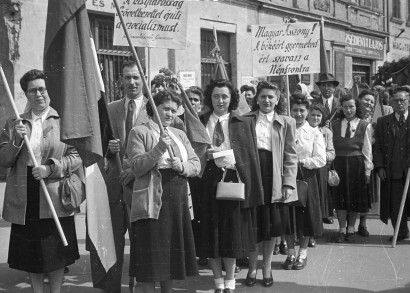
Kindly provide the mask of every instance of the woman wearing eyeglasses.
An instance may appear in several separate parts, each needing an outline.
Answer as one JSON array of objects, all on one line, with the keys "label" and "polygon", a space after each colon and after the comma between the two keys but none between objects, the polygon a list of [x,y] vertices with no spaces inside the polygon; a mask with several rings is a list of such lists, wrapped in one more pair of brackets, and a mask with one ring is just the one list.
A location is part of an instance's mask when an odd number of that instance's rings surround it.
[{"label": "woman wearing eyeglasses", "polygon": [[[63,280],[64,268],[74,263],[79,257],[74,218],[74,214],[80,210],[66,210],[63,206],[59,189],[61,182],[68,170],[75,171],[82,167],[82,161],[74,147],[65,144],[60,141],[60,123],[59,116],[55,110],[49,106],[50,101],[45,84],[45,77],[42,71],[36,70],[30,70],[20,79],[20,84],[27,98],[31,110],[21,115],[20,119],[9,119],[0,137],[0,165],[10,169],[5,192],[3,212],[3,218],[11,224],[8,260],[10,268],[28,272],[34,293],[42,293],[46,291],[44,287],[44,279],[47,274],[51,293],[60,292]],[[44,180],[69,246],[64,246],[50,212],[49,208],[40,185],[40,179]],[[28,153],[27,147],[23,139],[24,134],[28,136],[38,166],[34,168],[34,163]]]},{"label": "woman wearing eyeglasses", "polygon": [[[349,94],[341,98],[342,113],[341,114],[341,120],[336,120],[331,123],[331,128],[333,132],[333,139],[336,156],[334,163],[335,168],[340,178],[340,182],[338,186],[332,187],[332,193],[335,203],[339,225],[339,232],[335,239],[335,243],[350,242],[355,242],[355,237],[354,228],[358,213],[367,213],[369,210],[369,199],[366,186],[370,181],[370,174],[373,168],[372,157],[372,133],[371,124],[363,120],[364,110],[360,105],[360,101]],[[348,224],[347,230],[345,225]]]},{"label": "woman wearing eyeglasses", "polygon": [[[297,160],[295,137],[296,127],[295,120],[289,117],[280,115],[276,112],[280,96],[280,90],[275,86],[267,82],[263,81],[258,84],[256,94],[253,101],[252,112],[245,114],[244,117],[251,117],[255,123],[256,140],[260,162],[262,181],[264,193],[264,205],[260,206],[256,208],[256,215],[258,234],[257,242],[261,244],[263,253],[263,285],[270,288],[273,284],[271,268],[272,255],[275,243],[277,238],[285,234],[288,215],[288,209],[283,203],[297,199],[294,190],[296,186]],[[252,251],[249,257],[249,270],[245,282],[246,285],[250,287],[256,285],[258,251]]]}]

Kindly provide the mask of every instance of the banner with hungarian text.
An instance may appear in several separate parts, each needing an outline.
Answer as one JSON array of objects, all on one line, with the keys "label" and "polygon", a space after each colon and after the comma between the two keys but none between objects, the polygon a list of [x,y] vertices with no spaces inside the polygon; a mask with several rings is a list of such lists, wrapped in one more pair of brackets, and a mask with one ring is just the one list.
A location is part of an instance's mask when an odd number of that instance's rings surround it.
[{"label": "banner with hungarian text", "polygon": [[320,72],[320,28],[319,23],[315,22],[272,24],[262,25],[251,25],[252,41],[253,75],[255,77],[316,73]]},{"label": "banner with hungarian text", "polygon": [[[174,49],[186,49],[187,27],[187,19],[188,1],[182,0],[120,0],[119,5],[127,29],[134,46],[141,47],[152,47]],[[128,46],[128,43],[117,12],[115,17],[114,38],[114,45],[124,46]]]}]

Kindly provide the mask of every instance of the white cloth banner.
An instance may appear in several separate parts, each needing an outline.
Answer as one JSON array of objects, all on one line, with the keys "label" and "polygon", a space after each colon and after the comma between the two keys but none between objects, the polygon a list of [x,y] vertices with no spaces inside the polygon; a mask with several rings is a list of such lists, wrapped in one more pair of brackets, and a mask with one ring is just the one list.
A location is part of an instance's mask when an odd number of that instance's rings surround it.
[{"label": "white cloth banner", "polygon": [[[187,29],[187,19],[188,1],[184,0],[121,0],[119,5],[127,29],[134,46],[143,47],[153,47],[173,49],[186,49]],[[115,18],[114,37],[113,44],[121,46],[129,46],[117,12]]]},{"label": "white cloth banner", "polygon": [[316,73],[320,72],[320,25],[316,22],[271,24],[263,25],[251,25],[252,43],[253,71],[254,77]]}]

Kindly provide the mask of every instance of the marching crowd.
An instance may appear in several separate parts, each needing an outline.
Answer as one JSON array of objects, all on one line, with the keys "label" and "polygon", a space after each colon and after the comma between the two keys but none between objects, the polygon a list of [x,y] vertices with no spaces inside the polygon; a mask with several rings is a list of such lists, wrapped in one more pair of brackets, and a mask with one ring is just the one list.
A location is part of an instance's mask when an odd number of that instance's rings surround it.
[{"label": "marching crowd", "polygon": [[[380,220],[386,223],[390,217],[395,228],[409,165],[410,129],[408,114],[410,86],[385,89],[381,87],[362,89],[358,95],[337,89],[339,83],[330,73],[320,73],[317,83],[320,93],[309,93],[303,83],[289,98],[289,106],[284,106],[285,98],[278,87],[266,81],[260,81],[255,88],[244,85],[241,90],[251,108],[251,112],[239,114],[240,93],[228,80],[214,80],[203,90],[193,86],[184,93],[160,83],[153,83],[155,110],[143,94],[142,78],[135,63],[130,61],[122,66],[122,80],[124,97],[107,105],[116,139],[110,140],[104,160],[104,174],[108,192],[117,258],[117,262],[103,282],[97,286],[108,292],[120,292],[126,231],[131,244],[129,275],[142,284],[144,292],[154,292],[156,282],[160,284],[162,292],[172,292],[172,281],[198,275],[198,265],[209,264],[213,272],[215,293],[227,293],[235,291],[235,273],[238,262],[247,264],[248,268],[245,284],[250,287],[256,284],[258,252],[263,254],[262,284],[270,288],[274,283],[271,267],[272,254],[288,254],[282,265],[284,270],[302,270],[308,264],[308,247],[316,247],[315,239],[323,234],[323,225],[332,223],[335,209],[339,226],[333,242],[355,242],[357,234],[367,238],[366,216],[373,203],[380,202]],[[67,211],[60,199],[60,184],[67,172],[78,172],[81,178],[81,160],[75,148],[60,142],[59,115],[50,105],[43,72],[32,69],[21,78],[20,83],[31,109],[19,119],[9,119],[0,137],[0,165],[9,168],[2,217],[12,223],[8,259],[9,267],[28,272],[34,292],[44,292],[44,277],[48,277],[51,292],[60,292],[65,268],[79,258],[74,221],[75,210]],[[187,95],[210,140],[204,156],[198,156],[198,150],[185,133],[185,116],[178,111],[183,104],[182,94]],[[42,193],[39,179],[44,179],[69,245],[63,246]],[[398,241],[409,238],[406,207],[400,222]],[[23,135],[28,135],[38,166],[30,159]],[[114,174],[117,153],[121,159],[123,170],[119,177]],[[378,177],[381,182],[380,199],[376,193]],[[192,199],[193,216],[190,212],[189,193]]]}]

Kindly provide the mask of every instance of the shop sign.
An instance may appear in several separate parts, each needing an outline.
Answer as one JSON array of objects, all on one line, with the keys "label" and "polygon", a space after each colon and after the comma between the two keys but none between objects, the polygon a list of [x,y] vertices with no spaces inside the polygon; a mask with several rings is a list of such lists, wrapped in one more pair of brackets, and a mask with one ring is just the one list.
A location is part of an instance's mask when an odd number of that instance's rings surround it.
[{"label": "shop sign", "polygon": [[377,38],[359,34],[351,33],[346,33],[345,40],[346,45],[345,48],[347,54],[365,58],[381,60],[384,60],[384,40],[380,38]]},{"label": "shop sign", "polygon": [[112,0],[87,0],[86,2],[86,6],[87,10],[102,12],[111,13],[115,13],[116,9],[115,10],[115,6]]},{"label": "shop sign", "polygon": [[404,57],[409,57],[410,53],[410,43],[405,41],[406,40],[393,40],[393,44],[391,52],[392,54],[392,60],[397,60]]}]

